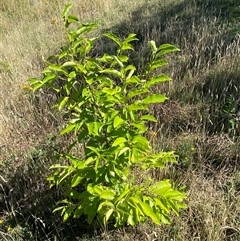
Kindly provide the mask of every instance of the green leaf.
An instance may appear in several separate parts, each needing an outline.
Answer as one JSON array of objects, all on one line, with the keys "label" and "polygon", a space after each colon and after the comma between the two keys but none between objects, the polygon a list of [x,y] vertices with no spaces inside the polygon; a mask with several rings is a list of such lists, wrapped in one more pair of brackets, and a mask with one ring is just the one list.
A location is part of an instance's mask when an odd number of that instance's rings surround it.
[{"label": "green leaf", "polygon": [[109,207],[111,207],[109,208],[115,209],[115,207],[113,203],[108,201],[102,201],[98,207],[98,210],[96,211],[101,211],[102,207],[106,207],[104,206]]},{"label": "green leaf", "polygon": [[157,68],[162,67],[167,65],[168,63],[165,59],[161,59],[159,60],[154,61],[150,64],[149,69],[149,71],[152,71]]},{"label": "green leaf", "polygon": [[115,196],[115,193],[113,191],[109,190],[104,190],[100,195],[101,198],[107,200],[113,200]]},{"label": "green leaf", "polygon": [[114,118],[113,126],[115,129],[119,127],[121,124],[125,122],[121,117],[117,116]]},{"label": "green leaf", "polygon": [[122,69],[124,66],[120,59],[116,56],[113,56],[113,57],[119,65]]},{"label": "green leaf", "polygon": [[134,50],[134,49],[132,45],[125,42],[124,42],[121,47],[120,49],[121,51],[130,50]]},{"label": "green leaf", "polygon": [[84,210],[86,215],[88,216],[87,221],[90,225],[91,224],[93,220],[97,213],[97,211],[99,200],[100,199],[96,198],[90,201],[92,202],[88,202],[88,205],[85,204],[85,210]]},{"label": "green leaf", "polygon": [[136,89],[132,91],[128,92],[127,97],[129,99],[130,99],[136,96],[144,94],[149,92],[149,90],[144,88],[145,89]]},{"label": "green leaf", "polygon": [[99,150],[96,148],[92,146],[87,146],[86,148],[91,150],[96,154],[99,156],[100,156]]},{"label": "green leaf", "polygon": [[107,68],[109,69],[105,69],[98,72],[103,73],[110,74],[117,77],[122,78],[122,73],[114,69]]},{"label": "green leaf", "polygon": [[71,205],[70,207],[67,207],[64,213],[63,220],[64,222],[67,221],[70,216],[75,208],[75,205]]},{"label": "green leaf", "polygon": [[156,57],[157,57],[173,52],[179,51],[181,50],[173,45],[169,44],[164,44],[160,46],[157,51]]},{"label": "green leaf", "polygon": [[64,63],[61,67],[70,67],[68,66],[73,67],[74,67],[78,64],[77,63],[72,61],[68,61]]},{"label": "green leaf", "polygon": [[161,224],[160,220],[159,220],[150,206],[146,203],[139,200],[139,205],[141,206],[142,210],[144,213],[146,215],[151,218],[153,222],[159,225]]},{"label": "green leaf", "polygon": [[155,41],[151,40],[150,42],[149,40],[149,44],[153,53],[155,54],[157,51],[157,49]]},{"label": "green leaf", "polygon": [[130,111],[143,110],[148,110],[148,106],[147,108],[146,104],[140,104],[140,103],[136,101],[137,102],[135,102],[132,104],[128,106],[128,110]]},{"label": "green leaf", "polygon": [[123,41],[127,43],[138,40],[138,38],[136,38],[136,34],[132,33],[131,34],[127,35],[129,36]]},{"label": "green leaf", "polygon": [[172,79],[166,75],[162,75],[160,76],[154,77],[147,82],[146,83],[144,86],[147,88],[149,88],[154,85],[160,83],[164,82],[169,81]]},{"label": "green leaf", "polygon": [[149,141],[144,137],[140,135],[137,135],[136,137],[135,135],[132,142],[135,143],[142,143],[146,145],[149,145]]},{"label": "green leaf", "polygon": [[71,189],[67,191],[66,190],[65,195],[68,197],[74,199],[79,199],[79,197],[80,193],[75,190]]},{"label": "green leaf", "polygon": [[138,133],[145,133],[147,129],[147,127],[142,123],[132,123],[131,125],[137,128],[140,132]]},{"label": "green leaf", "polygon": [[129,147],[125,147],[118,152],[120,153],[117,153],[117,157],[118,157],[127,151],[131,149]]},{"label": "green leaf", "polygon": [[134,137],[132,143],[133,141],[134,145],[133,147],[136,149],[145,153],[149,152],[151,148],[150,149],[149,141],[144,137],[139,135]]},{"label": "green leaf", "polygon": [[164,212],[168,214],[170,213],[170,210],[165,199],[155,198],[154,199],[154,200],[157,206]]},{"label": "green leaf", "polygon": [[[127,78],[125,79],[127,79],[131,78],[136,69],[137,68],[133,65],[129,65],[125,68],[124,72],[125,71],[126,74],[128,72]],[[139,79],[136,75],[135,77],[137,77]],[[140,80],[139,81],[140,83]]]},{"label": "green leaf", "polygon": [[67,96],[63,98],[60,103],[58,108],[60,112],[63,108],[64,108],[67,103],[69,99],[69,97]]},{"label": "green leaf", "polygon": [[70,123],[70,124],[67,125],[60,133],[60,135],[63,135],[70,132],[71,131],[75,128],[75,124]]},{"label": "green leaf", "polygon": [[71,187],[75,187],[80,183],[82,182],[83,178],[83,177],[78,174],[74,175],[71,181]]},{"label": "green leaf", "polygon": [[157,119],[152,115],[144,115],[140,117],[140,120],[145,120],[150,121],[157,122]]},{"label": "green leaf", "polygon": [[57,75],[56,77],[56,74],[52,73],[47,74],[43,79],[42,82],[44,84],[48,83],[52,83],[52,81],[56,79]]},{"label": "green leaf", "polygon": [[69,3],[68,5],[67,3],[62,13],[62,16],[64,19],[65,20],[69,12],[73,5],[74,4]]},{"label": "green leaf", "polygon": [[115,147],[113,146],[118,146],[123,143],[127,142],[127,140],[123,137],[119,137],[113,142],[112,146]]},{"label": "green leaf", "polygon": [[152,185],[149,189],[149,191],[153,193],[158,195],[165,196],[168,190],[169,191],[171,189],[171,185],[169,180],[167,178],[166,180],[158,182]]},{"label": "green leaf", "polygon": [[91,135],[93,132],[94,126],[94,122],[89,122],[91,123],[86,124],[88,129],[89,134]]},{"label": "green leaf", "polygon": [[167,97],[161,94],[154,94],[152,95],[151,95],[147,97],[144,99],[143,98],[143,103],[145,104],[149,104],[162,103],[169,98],[167,98]]},{"label": "green leaf", "polygon": [[139,84],[141,82],[139,78],[140,77],[134,76],[130,77],[128,77],[125,82],[126,85],[131,84]]},{"label": "green leaf", "polygon": [[[128,57],[124,55],[118,55],[119,60],[124,63],[125,62],[127,62],[129,58],[130,57]],[[134,65],[133,67],[135,68]]]},{"label": "green leaf", "polygon": [[120,38],[117,37],[117,36],[112,33],[105,33],[104,36],[105,36],[112,40],[116,43],[117,43],[118,46],[121,47],[121,43],[122,45]]},{"label": "green leaf", "polygon": [[75,210],[73,216],[73,218],[79,218],[83,213],[83,209],[82,205],[79,205]]},{"label": "green leaf", "polygon": [[33,86],[33,85],[38,83],[42,81],[41,80],[37,78],[30,78],[29,77],[28,82],[30,82],[30,85]]},{"label": "green leaf", "polygon": [[58,207],[53,210],[53,213],[61,210],[65,210],[66,209],[66,205]]},{"label": "green leaf", "polygon": [[79,19],[74,15],[69,15],[67,18],[67,22],[68,26],[67,24],[68,27],[70,23],[71,25],[71,23],[79,21]]},{"label": "green leaf", "polygon": [[[98,24],[94,23],[92,24],[84,24],[80,25],[75,33],[79,36],[79,35],[84,33],[86,34],[97,27],[98,27]],[[88,40],[90,39],[86,39],[84,40]]]},{"label": "green leaf", "polygon": [[105,227],[107,224],[107,222],[111,216],[114,211],[114,209],[110,209],[105,213],[104,220],[103,221]]},{"label": "green leaf", "polygon": [[53,71],[58,72],[59,72],[63,73],[67,75],[67,72],[61,68],[61,66],[55,64],[51,64],[48,68]]}]

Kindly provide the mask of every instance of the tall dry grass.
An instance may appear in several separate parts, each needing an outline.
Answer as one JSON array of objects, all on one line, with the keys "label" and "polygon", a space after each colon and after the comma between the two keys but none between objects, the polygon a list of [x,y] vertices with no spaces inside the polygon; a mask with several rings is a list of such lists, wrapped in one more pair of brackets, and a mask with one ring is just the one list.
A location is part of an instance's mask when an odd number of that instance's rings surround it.
[{"label": "tall dry grass", "polygon": [[[135,47],[138,52],[134,57],[140,71],[148,54],[147,41],[153,38],[158,43],[171,43],[176,45],[182,50],[179,54],[168,57],[170,65],[163,70],[172,76],[173,81],[154,90],[166,93],[170,100],[163,105],[154,107],[153,111],[158,119],[157,125],[150,126],[150,137],[155,147],[162,150],[175,150],[179,157],[179,164],[168,167],[164,171],[152,173],[157,180],[167,176],[175,181],[176,185],[185,185],[188,196],[188,209],[181,213],[180,218],[175,218],[170,226],[157,227],[150,224],[140,225],[136,229],[126,228],[115,230],[95,230],[87,225],[84,220],[63,224],[58,216],[53,215],[51,211],[62,192],[50,191],[45,180],[48,174],[48,168],[54,160],[52,155],[60,148],[64,148],[64,140],[56,137],[63,122],[60,115],[50,108],[55,96],[43,91],[34,96],[25,84],[29,77],[40,76],[44,63],[42,59],[54,54],[66,39],[61,18],[61,12],[66,1],[2,0],[0,8],[0,164],[2,169],[0,173],[0,221],[3,220],[3,225],[0,224],[0,234],[7,240],[151,240],[155,239],[181,241],[189,240],[212,241],[240,241],[240,187],[240,173],[239,169],[240,153],[240,145],[238,125],[238,114],[240,110],[239,86],[240,82],[240,62],[239,58],[240,46],[240,12],[238,0],[197,0],[193,1],[183,0],[179,1],[173,0],[150,1],[100,0],[83,1],[71,0],[74,4],[73,12],[84,22],[96,21],[101,24],[99,31],[111,31],[123,37],[130,32],[136,33],[139,40]],[[112,46],[99,46],[99,51],[104,51]]]}]

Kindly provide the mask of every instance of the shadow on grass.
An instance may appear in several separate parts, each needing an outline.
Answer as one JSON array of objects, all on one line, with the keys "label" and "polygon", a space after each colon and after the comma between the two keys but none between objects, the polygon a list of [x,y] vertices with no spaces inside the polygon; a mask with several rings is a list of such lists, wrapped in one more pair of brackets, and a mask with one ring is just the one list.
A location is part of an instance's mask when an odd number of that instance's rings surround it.
[{"label": "shadow on grass", "polygon": [[[231,127],[231,117],[237,114],[239,107],[239,102],[236,89],[236,84],[237,78],[232,78],[231,69],[222,71],[218,76],[222,84],[216,81],[216,75],[210,75],[206,73],[217,65],[222,69],[222,61],[229,53],[229,46],[238,40],[236,40],[237,33],[240,33],[239,14],[239,1],[233,0],[227,2],[220,0],[215,1],[205,0],[200,0],[190,1],[187,0],[179,2],[175,1],[159,1],[146,3],[131,13],[128,19],[108,29],[104,29],[104,32],[109,31],[123,38],[130,33],[136,33],[139,40],[133,44],[137,52],[131,53],[133,60],[139,71],[144,68],[150,54],[148,46],[148,41],[152,39],[155,40],[157,45],[165,43],[170,43],[179,47],[182,51],[170,63],[170,68],[165,71],[174,78],[174,87],[170,90],[164,87],[158,87],[157,92],[168,92],[167,96],[172,100],[185,103],[195,104],[202,100],[204,107],[217,101],[217,108],[213,107],[209,112],[205,109],[203,114],[206,118],[203,122],[203,124],[207,123],[205,127],[206,131],[213,133],[223,131],[228,132]],[[235,112],[229,115],[224,112],[223,108],[217,109],[220,105],[228,108],[230,99],[226,97],[230,92],[232,100],[238,100],[231,111],[235,108]],[[103,52],[112,49],[111,43],[101,45]],[[213,121],[217,124],[214,126],[210,123]],[[180,130],[186,128],[180,126]],[[183,122],[189,121],[184,119]]]},{"label": "shadow on grass", "polygon": [[0,225],[0,229],[7,233],[14,240],[20,241],[21,240],[72,240],[76,237],[80,237],[86,233],[90,235],[96,230],[96,225],[88,225],[85,219],[74,220],[64,223],[61,218],[59,213],[52,213],[53,209],[56,208],[57,201],[64,199],[63,194],[63,190],[59,189],[49,188],[49,184],[46,179],[50,173],[48,169],[52,164],[57,162],[54,156],[58,147],[56,143],[51,143],[46,148],[39,148],[33,152],[27,161],[23,161],[23,164],[15,170],[4,170],[7,172],[14,172],[8,174],[9,177],[6,182],[0,183],[0,214],[2,222]]},{"label": "shadow on grass", "polygon": [[[8,170],[10,178],[6,183],[2,183],[2,190],[0,190],[0,215],[5,219],[1,226],[7,232],[8,227],[12,227],[9,233],[16,240],[72,240],[86,234],[95,235],[94,231],[96,227],[88,225],[83,219],[71,221],[67,223],[63,223],[58,213],[53,215],[52,211],[55,207],[57,201],[63,197],[61,190],[50,190],[46,178],[49,173],[48,168],[54,161],[54,153],[58,145],[54,141],[45,148],[37,148],[36,152],[31,154],[31,158],[17,169],[12,170]],[[214,20],[213,29],[224,24],[229,21],[233,21],[235,10],[239,4],[238,1],[229,1],[228,5],[222,1],[215,1],[213,6],[210,1],[186,1],[178,3],[165,5],[159,1],[154,4],[146,3],[138,9],[131,13],[131,17],[127,20],[109,29],[105,29],[104,32],[110,31],[122,37],[126,37],[130,33],[136,33],[139,40],[135,45],[137,52],[136,56],[133,56],[136,62],[139,66],[143,66],[146,59],[149,53],[145,47],[148,40],[154,39],[158,45],[162,43],[173,43],[181,48],[198,44],[201,34],[200,29],[205,19]],[[194,69],[196,62],[203,52],[206,60],[203,64],[209,63],[209,59],[216,59],[214,47],[211,50],[203,49],[199,56],[193,54],[187,64],[180,67],[177,73],[179,81],[184,77],[189,69]],[[232,40],[235,34],[231,27],[224,32],[220,31],[213,42],[211,34],[206,39],[208,46],[216,45],[224,39],[223,53],[224,55],[224,49]],[[99,46],[98,52],[105,52],[115,48],[105,43]],[[209,89],[207,80],[204,88]],[[220,87],[211,91],[221,91]],[[221,75],[220,71],[216,79]],[[211,79],[209,84],[212,86]]]}]

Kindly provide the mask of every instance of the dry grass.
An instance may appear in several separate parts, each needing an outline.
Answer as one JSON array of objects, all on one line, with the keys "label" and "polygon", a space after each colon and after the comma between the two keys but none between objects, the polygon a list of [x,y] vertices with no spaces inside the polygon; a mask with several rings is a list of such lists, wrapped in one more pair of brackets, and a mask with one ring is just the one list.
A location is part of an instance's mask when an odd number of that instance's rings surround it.
[{"label": "dry grass", "polygon": [[[170,65],[164,70],[172,76],[173,81],[154,90],[166,93],[171,99],[163,105],[154,107],[153,111],[158,119],[158,124],[150,127],[153,132],[157,132],[157,138],[152,138],[155,147],[162,150],[175,150],[179,157],[179,164],[168,167],[163,171],[154,173],[155,178],[170,177],[178,185],[186,185],[188,196],[188,209],[181,213],[179,218],[173,217],[173,223],[169,226],[156,227],[151,224],[139,225],[136,229],[128,228],[103,230],[88,226],[83,220],[63,224],[57,215],[52,215],[51,211],[62,192],[50,191],[45,180],[48,174],[48,168],[54,161],[53,154],[65,146],[66,139],[57,137],[58,131],[62,123],[61,116],[52,110],[51,105],[56,97],[51,93],[40,92],[36,97],[24,86],[28,77],[39,76],[44,65],[43,58],[55,53],[65,40],[65,36],[60,14],[66,1],[55,1],[2,0],[0,6],[0,164],[0,237],[4,240],[132,240],[197,241],[240,241],[240,171],[239,167],[240,155],[240,126],[238,117],[240,110],[239,86],[240,80],[240,8],[238,0],[209,0],[181,1],[151,0],[147,1],[101,0],[82,1],[72,0],[74,4],[73,12],[85,22],[96,21],[101,24],[100,31],[109,30],[123,36],[131,32],[136,33],[140,41],[135,46],[138,52],[134,58],[140,70],[149,52],[145,47],[149,39],[154,39],[158,44],[168,42],[180,47],[181,53],[169,57]],[[107,46],[99,46],[99,51],[104,51]]]}]

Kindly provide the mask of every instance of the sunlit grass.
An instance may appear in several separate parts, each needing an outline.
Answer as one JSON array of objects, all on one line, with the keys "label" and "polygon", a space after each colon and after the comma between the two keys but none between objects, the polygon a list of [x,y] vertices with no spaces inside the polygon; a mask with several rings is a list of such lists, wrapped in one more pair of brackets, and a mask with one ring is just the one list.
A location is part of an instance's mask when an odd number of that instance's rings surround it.
[{"label": "sunlit grass", "polygon": [[[123,36],[131,32],[136,33],[140,43],[135,46],[139,53],[136,57],[140,69],[149,53],[145,47],[148,40],[153,39],[158,43],[172,43],[180,48],[181,52],[169,58],[170,66],[165,70],[172,76],[173,81],[154,90],[168,94],[170,101],[152,110],[160,123],[150,126],[149,136],[156,148],[166,150],[175,150],[179,157],[179,165],[168,167],[166,172],[153,173],[157,179],[167,176],[176,181],[176,185],[185,185],[189,196],[188,203],[189,208],[169,226],[156,227],[152,225],[139,226],[136,230],[125,228],[121,230],[101,230],[93,235],[93,231],[83,223],[73,222],[71,228],[66,224],[62,224],[58,216],[53,216],[50,209],[54,206],[57,194],[48,190],[48,185],[45,180],[50,163],[54,161],[52,155],[58,148],[62,148],[65,140],[56,138],[59,128],[63,123],[62,118],[50,107],[56,97],[51,93],[39,93],[36,97],[28,87],[26,80],[30,77],[39,76],[44,65],[44,59],[53,54],[64,44],[66,38],[61,17],[61,12],[65,3],[70,2],[63,0],[24,0],[20,1],[10,0],[2,0],[0,6],[0,174],[8,184],[0,180],[0,220],[5,220],[0,226],[0,239],[3,232],[7,240],[13,237],[17,240],[65,240],[77,240],[77,236],[85,235],[81,240],[147,240],[154,230],[162,240],[186,241],[184,240],[235,241],[240,240],[239,201],[239,193],[240,175],[238,166],[240,149],[238,123],[233,127],[230,121],[238,121],[238,116],[240,99],[239,94],[240,64],[239,60],[240,48],[239,0],[224,1],[200,0],[193,1],[119,0],[110,1],[94,0],[70,1],[74,4],[73,11],[83,22],[96,22],[100,23],[99,32],[107,30]],[[11,200],[7,199],[13,186],[15,191]],[[43,229],[40,219],[48,226]],[[103,44],[99,51],[108,47]]]}]

